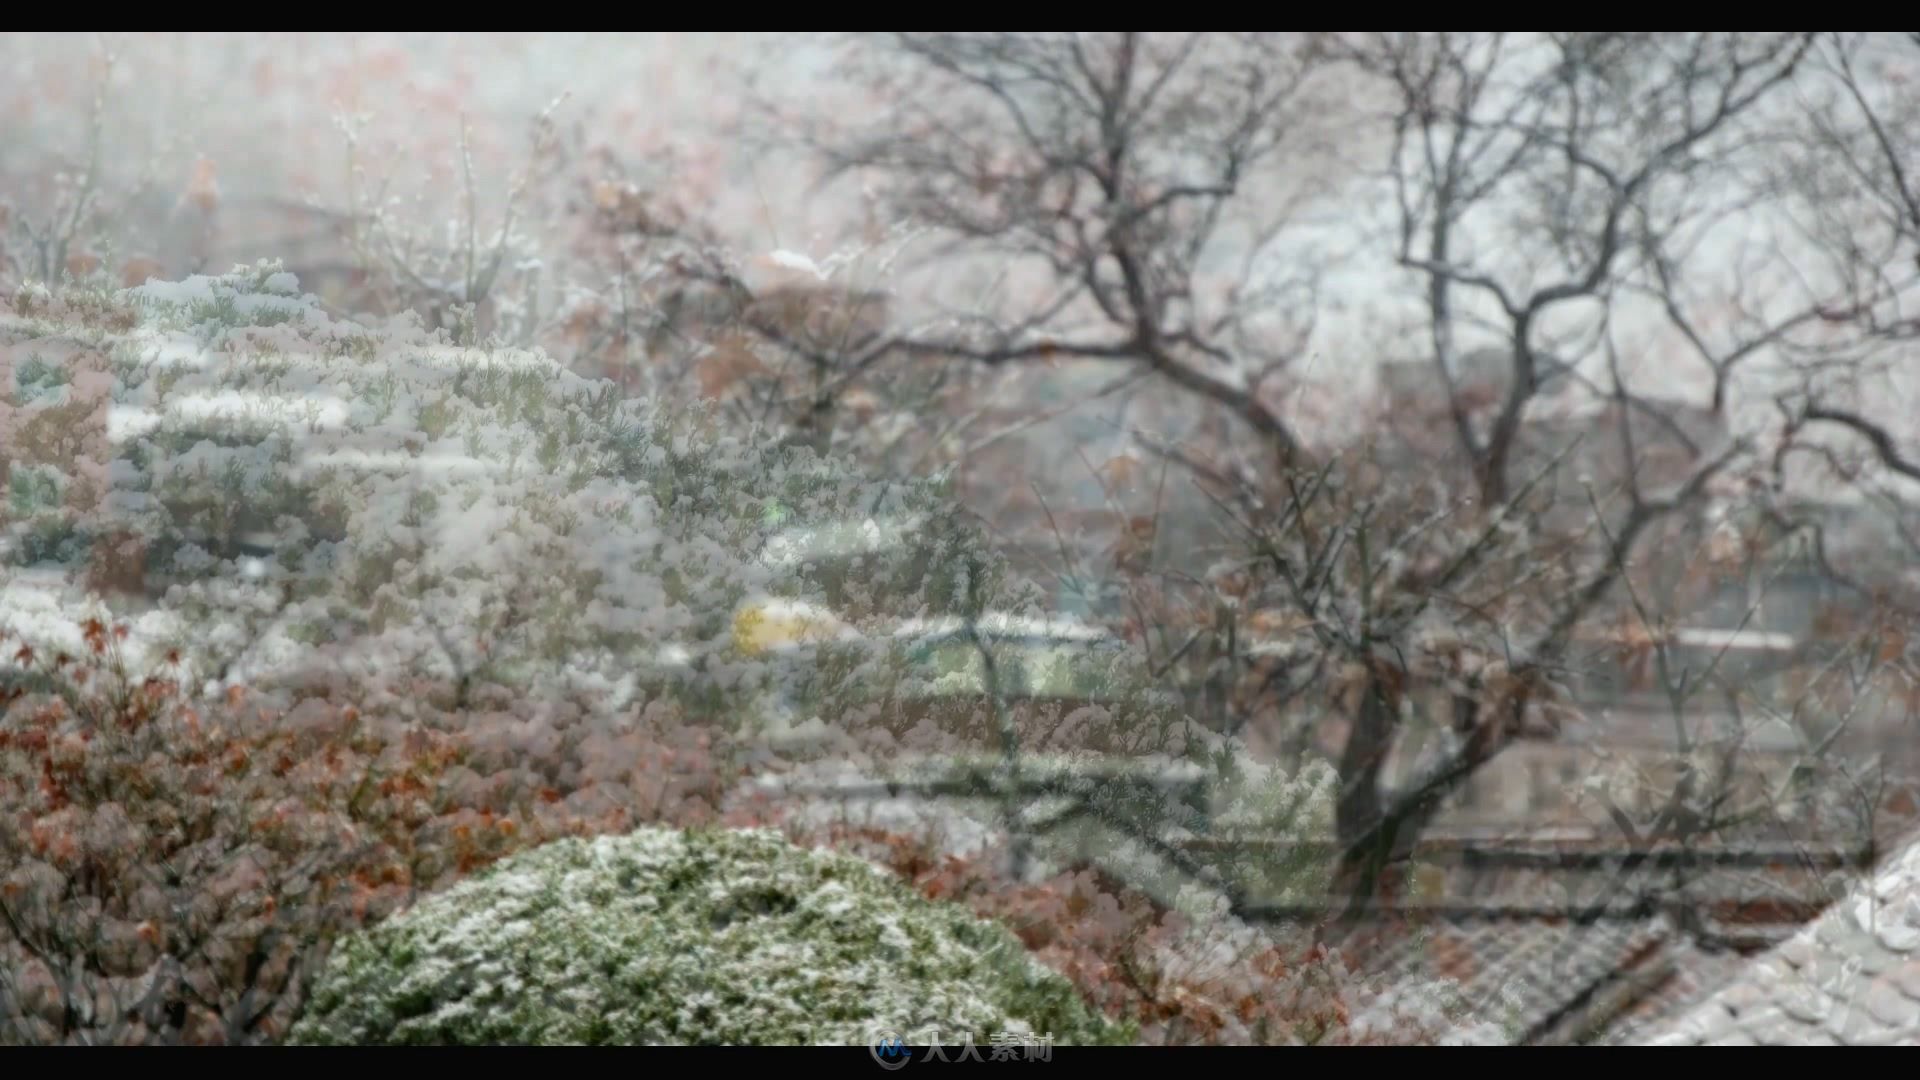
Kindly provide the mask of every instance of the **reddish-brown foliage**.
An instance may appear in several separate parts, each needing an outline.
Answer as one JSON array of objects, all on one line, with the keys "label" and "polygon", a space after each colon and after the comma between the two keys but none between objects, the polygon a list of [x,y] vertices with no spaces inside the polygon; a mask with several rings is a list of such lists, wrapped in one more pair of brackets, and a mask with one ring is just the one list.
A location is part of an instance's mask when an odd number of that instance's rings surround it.
[{"label": "reddish-brown foliage", "polygon": [[651,820],[690,824],[711,818],[722,775],[701,739],[673,735],[658,712],[634,717],[619,732],[571,735],[536,732],[512,714],[377,715],[326,697],[284,702],[233,690],[210,701],[189,701],[174,678],[175,655],[146,675],[129,672],[120,654],[121,630],[95,618],[80,626],[87,656],[46,658],[22,643],[12,653],[27,675],[0,689],[0,1042],[271,1042],[287,1030],[332,939],[513,851],[561,835],[625,830]]}]

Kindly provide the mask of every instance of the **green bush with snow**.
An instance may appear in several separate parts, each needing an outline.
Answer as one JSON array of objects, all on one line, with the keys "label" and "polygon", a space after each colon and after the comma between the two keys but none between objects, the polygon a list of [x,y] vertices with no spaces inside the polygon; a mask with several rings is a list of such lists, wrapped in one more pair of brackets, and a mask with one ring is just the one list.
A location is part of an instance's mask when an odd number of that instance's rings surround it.
[{"label": "green bush with snow", "polygon": [[888,872],[852,856],[797,847],[770,830],[642,830],[628,835],[559,841],[519,855],[337,945],[293,1034],[294,1042],[340,1044],[867,1044],[887,1030],[917,1041],[990,1043],[996,1034],[1053,1038],[1058,1043],[1125,1043],[1132,1033],[1093,1011],[1065,979],[1041,966],[1005,927],[978,919],[960,905],[926,901]]}]

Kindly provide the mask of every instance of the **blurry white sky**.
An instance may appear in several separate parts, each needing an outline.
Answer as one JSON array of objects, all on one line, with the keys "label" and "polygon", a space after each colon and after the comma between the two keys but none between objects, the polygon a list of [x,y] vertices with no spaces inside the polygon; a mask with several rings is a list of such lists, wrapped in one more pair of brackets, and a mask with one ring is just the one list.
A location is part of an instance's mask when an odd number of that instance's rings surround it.
[{"label": "blurry white sky", "polygon": [[[756,33],[175,33],[116,34],[108,39],[118,58],[105,99],[106,169],[122,180],[150,173],[158,200],[136,212],[163,214],[203,156],[212,163],[224,198],[295,196],[335,207],[345,205],[348,152],[335,118],[355,111],[367,119],[361,160],[367,184],[409,201],[419,219],[444,223],[457,208],[460,189],[457,149],[462,116],[470,123],[485,225],[496,213],[509,175],[526,160],[532,119],[564,91],[571,97],[555,114],[562,127],[587,133],[586,148],[606,147],[649,188],[664,191],[747,253],[790,248],[820,259],[857,228],[862,210],[845,199],[815,199],[800,165],[744,138],[749,86],[780,104],[843,117],[884,103],[857,100],[830,82],[834,51],[823,36]],[[1335,180],[1340,193],[1314,216],[1324,223],[1302,231],[1285,259],[1340,261],[1319,268],[1309,380],[1352,391],[1358,374],[1381,358],[1419,353],[1420,289],[1392,265],[1390,247],[1358,231],[1388,210],[1388,191],[1360,182],[1356,169],[1383,164],[1384,140],[1366,138],[1366,126],[1334,124],[1322,159],[1298,166]],[[0,38],[0,176],[16,204],[40,199],[49,161],[83,162],[88,104],[98,82],[100,39],[91,34],[12,32]],[[1617,326],[1625,361],[1682,394],[1701,368],[1651,308]]]},{"label": "blurry white sky", "polygon": [[[764,240],[773,219],[805,239],[800,186],[739,143],[739,128],[749,76],[777,95],[810,83],[827,56],[819,41],[795,35],[704,33],[368,33],[136,33],[109,36],[117,60],[106,104],[110,167],[122,176],[153,168],[162,187],[183,187],[199,154],[214,162],[224,196],[308,193],[328,203],[340,199],[346,174],[345,142],[334,120],[352,112],[367,117],[368,173],[377,180],[390,175],[399,194],[451,195],[461,116],[468,120],[484,197],[502,192],[508,172],[525,160],[531,121],[563,91],[572,95],[554,116],[615,148],[634,169],[662,168],[667,149],[679,160],[671,175],[658,176],[694,202],[704,201],[741,241]],[[12,32],[0,38],[0,113],[13,137],[0,146],[0,166],[11,172],[54,153],[80,161],[100,39],[90,34]]]}]

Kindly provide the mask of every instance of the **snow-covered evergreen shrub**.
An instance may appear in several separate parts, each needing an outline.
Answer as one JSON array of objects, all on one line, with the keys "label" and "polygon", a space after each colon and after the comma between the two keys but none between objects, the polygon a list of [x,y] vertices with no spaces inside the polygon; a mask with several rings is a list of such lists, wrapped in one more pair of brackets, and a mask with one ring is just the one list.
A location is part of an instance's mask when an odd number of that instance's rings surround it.
[{"label": "snow-covered evergreen shrub", "polygon": [[952,1043],[964,1032],[984,1046],[998,1033],[1049,1035],[1063,1043],[1126,1041],[1132,1033],[1091,1010],[1065,979],[1041,966],[1004,926],[978,919],[962,906],[926,901],[886,870],[851,856],[796,847],[771,830],[646,831],[555,843],[518,855],[338,945],[292,1038],[309,1043],[870,1044],[881,1032]]}]

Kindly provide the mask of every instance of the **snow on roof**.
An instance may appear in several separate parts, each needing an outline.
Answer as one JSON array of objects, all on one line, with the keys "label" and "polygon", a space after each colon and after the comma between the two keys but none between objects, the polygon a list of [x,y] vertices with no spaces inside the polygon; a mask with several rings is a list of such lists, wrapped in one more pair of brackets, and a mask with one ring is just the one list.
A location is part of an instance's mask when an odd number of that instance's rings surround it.
[{"label": "snow on roof", "polygon": [[1792,634],[1746,630],[1729,630],[1713,628],[1683,628],[1673,631],[1672,638],[1676,645],[1713,649],[1786,651],[1794,648],[1798,641]]},{"label": "snow on roof", "polygon": [[1920,1045],[1920,838],[1883,863],[1879,870],[1792,938],[1758,958],[1744,973],[1672,1022],[1650,1032],[1645,1045]]},{"label": "snow on roof", "polygon": [[[1116,640],[1108,631],[1069,616],[1053,615],[1034,617],[1002,612],[988,612],[977,618],[975,625],[983,636],[1010,639],[1050,639],[1065,642],[1090,642]],[[901,639],[961,636],[967,631],[967,619],[957,616],[929,619],[910,619],[897,624],[890,630],[890,636]]]},{"label": "snow on roof", "polygon": [[818,559],[869,554],[901,546],[926,523],[922,515],[904,515],[860,521],[798,527],[787,530],[769,540],[762,552],[763,561],[774,567],[796,567]]}]

